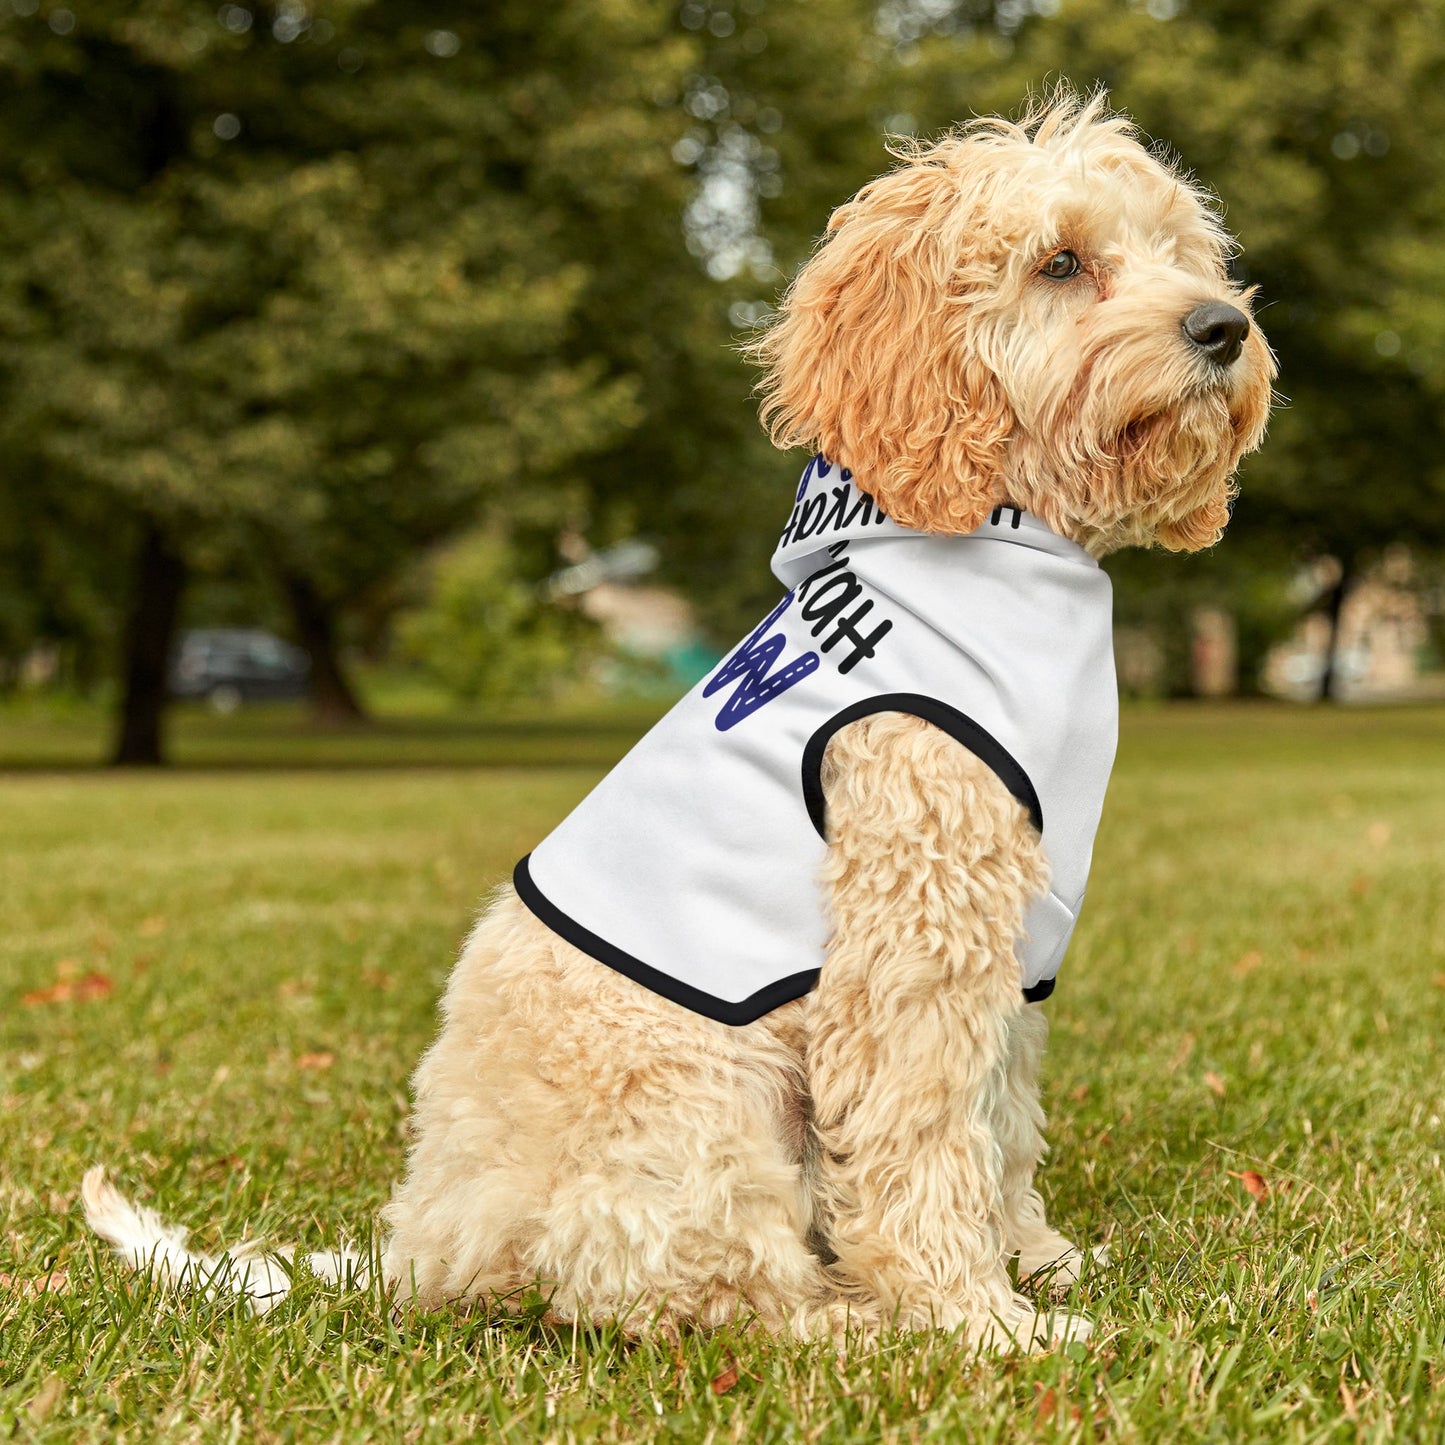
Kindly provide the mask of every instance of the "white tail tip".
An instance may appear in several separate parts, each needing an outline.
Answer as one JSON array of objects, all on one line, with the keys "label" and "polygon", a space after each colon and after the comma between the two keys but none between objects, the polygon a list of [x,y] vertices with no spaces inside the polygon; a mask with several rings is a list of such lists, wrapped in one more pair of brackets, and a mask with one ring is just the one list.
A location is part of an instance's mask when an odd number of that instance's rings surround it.
[{"label": "white tail tip", "polygon": [[[253,1243],[212,1257],[187,1250],[187,1230],[167,1223],[152,1209],[132,1204],[108,1181],[103,1164],[88,1169],[82,1181],[81,1196],[86,1223],[132,1268],[171,1286],[199,1289],[208,1299],[224,1295],[242,1296],[256,1314],[266,1313],[289,1293],[291,1249],[268,1253]],[[327,1282],[364,1284],[369,1276],[368,1262],[353,1251],[344,1249],[308,1255],[310,1269]]]}]

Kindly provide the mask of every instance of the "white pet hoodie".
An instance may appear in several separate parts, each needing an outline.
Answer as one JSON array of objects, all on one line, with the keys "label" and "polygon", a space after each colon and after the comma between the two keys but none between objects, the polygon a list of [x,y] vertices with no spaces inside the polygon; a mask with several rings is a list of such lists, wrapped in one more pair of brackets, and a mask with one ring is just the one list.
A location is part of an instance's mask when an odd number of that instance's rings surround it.
[{"label": "white pet hoodie", "polygon": [[967,537],[931,535],[899,527],[857,489],[850,472],[817,456],[805,471],[771,569],[790,590],[748,638],[666,715],[514,872],[521,900],[560,937],[672,1001],[730,1025],[744,1025],[811,990],[820,975],[830,930],[819,873],[826,849],[825,804],[819,774],[827,741],[847,723],[883,710],[915,715],[953,736],[994,770],[1039,826],[1051,870],[1051,890],[1029,907],[1017,949],[1024,995],[1034,1001],[1050,994],[1084,894],[1093,844],[1115,751],[1117,723],[1109,580],[1088,553],[1031,516],[1005,506]]}]

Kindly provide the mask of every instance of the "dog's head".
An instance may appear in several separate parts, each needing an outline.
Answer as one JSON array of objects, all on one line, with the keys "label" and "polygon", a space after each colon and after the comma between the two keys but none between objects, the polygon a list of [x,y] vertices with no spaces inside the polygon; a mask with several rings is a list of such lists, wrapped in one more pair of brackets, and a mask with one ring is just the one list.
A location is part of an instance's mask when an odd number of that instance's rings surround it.
[{"label": "dog's head", "polygon": [[928,531],[972,532],[1001,501],[1021,506],[1098,553],[1131,543],[1194,550],[1216,542],[1226,523],[1236,464],[1264,435],[1274,358],[1225,269],[1231,244],[1210,201],[1167,163],[1141,146],[1127,120],[1109,113],[1101,96],[1085,103],[1065,92],[1037,106],[1022,123],[981,119],[932,144],[907,146],[900,166],[867,186],[833,215],[825,238],[790,286],[774,322],[750,349],[765,368],[763,416],[777,445],[810,447],[845,462],[896,522]]}]

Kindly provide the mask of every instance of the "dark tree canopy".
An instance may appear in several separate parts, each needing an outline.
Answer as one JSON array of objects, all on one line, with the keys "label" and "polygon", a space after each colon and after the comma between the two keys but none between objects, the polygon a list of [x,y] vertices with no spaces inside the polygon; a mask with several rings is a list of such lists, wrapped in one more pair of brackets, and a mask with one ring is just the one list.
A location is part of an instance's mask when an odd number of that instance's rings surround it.
[{"label": "dark tree canopy", "polygon": [[[5,382],[0,419],[14,508],[30,493],[67,492],[71,509],[114,517],[106,547],[132,550],[137,588],[148,582],[143,549],[158,531],[180,559],[260,555],[298,596],[334,612],[387,588],[417,550],[493,510],[554,531],[579,502],[579,463],[643,422],[646,358],[610,342],[608,292],[696,271],[677,234],[688,179],[670,156],[693,47],[656,2],[488,5],[454,29],[437,29],[431,6],[340,4],[313,18],[301,5],[204,11],[153,0],[93,5],[58,26],[50,13],[0,19],[0,367]],[[628,273],[614,253],[641,239],[645,264]],[[137,761],[159,749],[155,737],[122,750]]]}]

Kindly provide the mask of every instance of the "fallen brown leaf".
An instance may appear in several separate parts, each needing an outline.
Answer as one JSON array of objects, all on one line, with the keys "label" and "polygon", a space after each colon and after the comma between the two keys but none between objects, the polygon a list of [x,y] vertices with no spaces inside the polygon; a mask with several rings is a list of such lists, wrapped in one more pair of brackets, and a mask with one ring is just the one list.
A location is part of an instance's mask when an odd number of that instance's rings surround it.
[{"label": "fallen brown leaf", "polygon": [[1445,990],[1445,972],[1435,974],[1433,981],[1434,986]]},{"label": "fallen brown leaf", "polygon": [[1071,1099],[1077,1102],[1084,1102],[1088,1097],[1090,1090],[1090,1086],[1086,1083],[1082,1083],[1072,1090],[1070,1094]]},{"label": "fallen brown leaf", "polygon": [[1349,890],[1352,896],[1359,898],[1366,896],[1370,891],[1373,885],[1373,880],[1363,875],[1358,875],[1350,881]]},{"label": "fallen brown leaf", "polygon": [[89,1001],[107,996],[114,990],[113,980],[107,975],[99,973],[90,973],[81,977],[62,978],[52,985],[23,994],[20,1002],[25,1006],[34,1006],[75,1001]]},{"label": "fallen brown leaf", "polygon": [[322,1071],[331,1068],[334,1062],[334,1053],[327,1051],[317,1051],[300,1055],[295,1061],[295,1068],[302,1070]]},{"label": "fallen brown leaf", "polygon": [[26,1277],[0,1271],[0,1289],[13,1289],[26,1298],[36,1298],[46,1294],[66,1294],[70,1287],[67,1271],[62,1268],[40,1277]]},{"label": "fallen brown leaf", "polygon": [[1264,962],[1262,953],[1258,950],[1250,950],[1241,956],[1233,965],[1232,972],[1239,977],[1244,977],[1259,967]]},{"label": "fallen brown leaf", "polygon": [[1175,1054],[1166,1066],[1169,1073],[1176,1072],[1190,1057],[1195,1046],[1195,1036],[1191,1033],[1185,1033]]},{"label": "fallen brown leaf", "polygon": [[1057,1407],[1057,1392],[1051,1387],[1041,1389],[1037,1395],[1035,1413],[1035,1424],[1040,1425],[1052,1423],[1056,1415]]},{"label": "fallen brown leaf", "polygon": [[1220,1098],[1225,1097],[1226,1091],[1225,1079],[1213,1070],[1204,1072],[1203,1081],[1208,1089]]},{"label": "fallen brown leaf", "polygon": [[1269,1192],[1268,1182],[1255,1170],[1245,1170],[1240,1172],[1228,1171],[1229,1176],[1239,1180],[1246,1191],[1256,1200],[1263,1200]]},{"label": "fallen brown leaf", "polygon": [[22,1006],[31,1007],[46,1004],[67,1001],[72,996],[73,988],[69,982],[62,981],[50,986],[23,994],[20,1001]]},{"label": "fallen brown leaf", "polygon": [[726,1368],[713,1378],[711,1382],[711,1389],[714,1394],[720,1396],[729,1392],[737,1385],[739,1378],[739,1370],[735,1359],[729,1355],[729,1362]]}]

